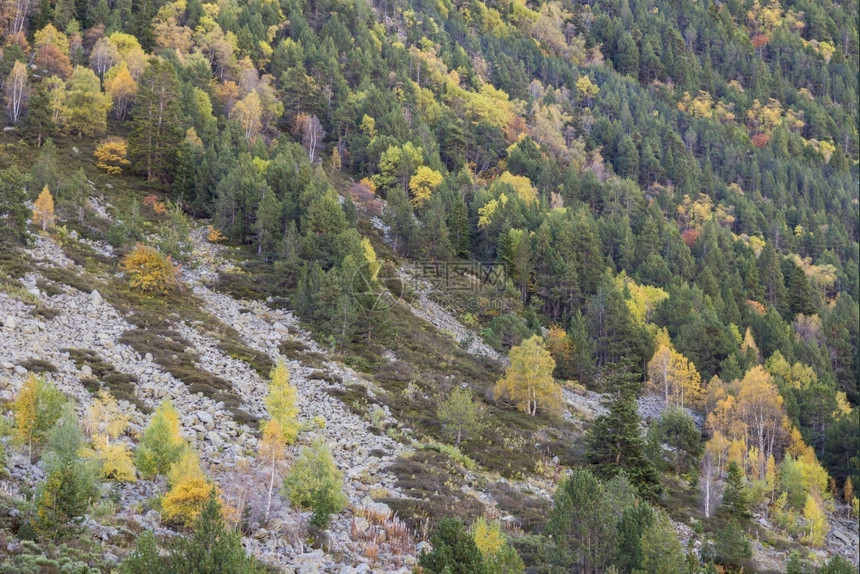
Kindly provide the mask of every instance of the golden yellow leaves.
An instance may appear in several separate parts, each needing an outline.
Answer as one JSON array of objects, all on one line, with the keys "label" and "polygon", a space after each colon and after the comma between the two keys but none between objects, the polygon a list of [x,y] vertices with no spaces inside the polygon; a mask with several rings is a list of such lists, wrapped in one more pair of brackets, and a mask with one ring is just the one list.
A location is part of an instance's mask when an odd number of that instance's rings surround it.
[{"label": "golden yellow leaves", "polygon": [[561,387],[556,383],[552,375],[555,368],[555,361],[546,349],[540,336],[536,335],[512,348],[509,355],[511,363],[502,379],[498,381],[495,387],[496,397],[508,398],[516,404],[517,408],[532,416],[536,414],[538,407],[542,408],[555,415],[559,414],[563,406]]},{"label": "golden yellow leaves", "polygon": [[122,173],[123,169],[132,163],[127,158],[127,151],[128,145],[127,141],[121,138],[108,138],[101,143],[93,153],[97,160],[97,166],[112,175],[118,175]]},{"label": "golden yellow leaves", "polygon": [[43,233],[54,227],[55,220],[54,200],[46,184],[41,192],[34,205],[32,216],[32,220],[35,225],[41,226]]},{"label": "golden yellow leaves", "polygon": [[131,286],[145,293],[152,293],[157,292],[166,293],[180,285],[177,277],[179,266],[174,264],[170,256],[165,256],[155,248],[138,243],[132,251],[123,258],[122,267],[129,275]]}]

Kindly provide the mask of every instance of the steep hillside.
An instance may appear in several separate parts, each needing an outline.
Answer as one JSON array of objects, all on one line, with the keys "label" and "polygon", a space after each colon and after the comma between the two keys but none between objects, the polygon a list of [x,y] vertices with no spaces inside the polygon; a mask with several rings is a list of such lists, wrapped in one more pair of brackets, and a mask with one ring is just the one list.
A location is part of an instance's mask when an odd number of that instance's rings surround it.
[{"label": "steep hillside", "polygon": [[660,0],[357,2],[325,1],[9,2],[0,6],[0,68],[8,125],[0,137],[0,401],[0,449],[3,474],[0,572],[257,572],[442,572],[447,564],[469,572],[751,572],[850,572],[858,566],[857,484],[860,479],[860,242],[857,4],[799,0],[664,1]]}]

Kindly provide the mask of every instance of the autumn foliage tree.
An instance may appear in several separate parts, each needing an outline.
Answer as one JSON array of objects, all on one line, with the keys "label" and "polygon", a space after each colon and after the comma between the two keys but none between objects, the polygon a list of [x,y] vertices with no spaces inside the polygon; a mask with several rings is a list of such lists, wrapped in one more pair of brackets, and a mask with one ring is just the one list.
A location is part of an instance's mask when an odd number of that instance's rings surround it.
[{"label": "autumn foliage tree", "polygon": [[138,243],[133,250],[124,257],[122,266],[128,274],[131,287],[145,293],[166,293],[180,285],[177,277],[178,266],[174,264],[170,256],[165,256],[153,247]]},{"label": "autumn foliage tree", "polygon": [[287,457],[287,452],[283,429],[277,420],[273,419],[267,422],[263,428],[262,438],[258,444],[258,453],[260,461],[266,466],[266,473],[268,474],[266,503],[263,517],[264,523],[268,522],[269,514],[272,504],[272,498],[279,474]]},{"label": "autumn foliage tree", "polygon": [[79,136],[91,136],[103,133],[107,129],[106,116],[112,104],[110,97],[102,93],[100,80],[91,69],[77,66],[66,84],[66,101],[64,119],[64,125],[69,132],[75,133]]},{"label": "autumn foliage tree", "polygon": [[101,461],[101,472],[103,477],[121,482],[134,482],[136,478],[134,464],[128,446],[119,439],[126,431],[129,421],[129,416],[121,411],[115,398],[106,390],[102,389],[89,407],[87,413],[87,426],[94,446]]},{"label": "autumn foliage tree", "polygon": [[673,348],[667,340],[659,345],[648,365],[647,389],[662,395],[667,406],[673,405],[686,406],[698,406],[703,393],[700,376],[694,364]]},{"label": "autumn foliage tree", "polygon": [[284,360],[280,359],[272,370],[268,394],[265,399],[266,407],[272,419],[278,422],[284,441],[289,444],[293,443],[297,437],[301,426],[298,420],[298,397],[296,389],[289,383],[289,371]]},{"label": "autumn foliage tree", "polygon": [[162,508],[165,519],[172,522],[177,522],[187,527],[195,522],[208,499],[213,486],[201,469],[199,459],[195,452],[185,445],[179,457],[171,466],[167,474],[168,481],[170,488],[162,500]]},{"label": "autumn foliage tree", "polygon": [[55,223],[55,216],[54,199],[46,184],[43,188],[34,205],[32,219],[34,224],[41,226],[43,232],[53,228]]},{"label": "autumn foliage tree", "polygon": [[497,397],[510,399],[521,410],[533,417],[539,407],[554,415],[560,414],[563,404],[561,387],[554,380],[552,374],[555,368],[555,361],[545,347],[541,337],[535,335],[512,348],[509,355],[511,363],[507,369],[504,377],[496,383],[495,392]]},{"label": "autumn foliage tree", "polygon": [[112,175],[118,175],[122,173],[123,169],[132,163],[127,158],[127,152],[128,144],[123,138],[109,138],[101,143],[96,149],[94,153],[97,160],[97,166]]},{"label": "autumn foliage tree", "polygon": [[435,188],[442,183],[443,179],[442,175],[437,171],[425,166],[420,166],[414,175],[409,179],[409,189],[412,195],[411,201],[417,207],[423,205],[431,196]]},{"label": "autumn foliage tree", "polygon": [[110,69],[105,78],[105,91],[112,98],[114,113],[117,119],[121,119],[125,118],[126,113],[138,91],[138,86],[126,63],[124,62]]},{"label": "autumn foliage tree", "polygon": [[14,415],[15,431],[15,437],[19,443],[27,445],[29,455],[32,460],[34,447],[43,443],[49,431],[60,417],[66,401],[65,396],[52,384],[41,377],[31,374],[24,383],[15,399],[11,404],[11,409]]},{"label": "autumn foliage tree", "polygon": [[26,65],[19,61],[15,61],[12,69],[6,79],[4,86],[7,110],[10,120],[16,124],[22,115],[29,95],[28,80]]}]

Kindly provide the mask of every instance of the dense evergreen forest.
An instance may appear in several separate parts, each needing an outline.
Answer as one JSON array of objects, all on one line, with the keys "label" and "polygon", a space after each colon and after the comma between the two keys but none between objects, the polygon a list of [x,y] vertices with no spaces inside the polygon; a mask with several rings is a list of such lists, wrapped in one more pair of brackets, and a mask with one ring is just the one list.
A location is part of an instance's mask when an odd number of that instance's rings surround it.
[{"label": "dense evergreen forest", "polygon": [[[392,399],[384,404],[396,417],[437,410],[422,430],[467,462],[519,480],[546,469],[536,452],[516,475],[498,459],[529,446],[499,440],[471,411],[479,406],[501,425],[519,425],[556,460],[558,489],[539,526],[507,544],[496,523],[464,514],[396,508],[411,529],[437,529],[419,563],[425,572],[605,572],[715,572],[749,565],[753,513],[783,534],[796,572],[812,571],[808,549],[825,546],[832,516],[858,518],[854,485],[860,484],[860,238],[858,100],[858,5],[830,0],[225,0],[3,0],[0,75],[8,126],[0,138],[0,231],[4,245],[25,248],[61,220],[64,232],[109,242],[138,289],[157,299],[173,289],[174,263],[195,266],[187,238],[196,220],[206,220],[210,242],[231,246],[241,271],[221,273],[217,289],[240,298],[272,301],[294,312],[332,357],[393,387],[400,398],[416,386],[428,399]],[[386,288],[394,300],[417,301],[419,286],[382,281],[429,262],[498,264],[506,280],[498,292],[439,289],[435,299],[503,360],[466,358],[474,340],[449,341],[458,358],[424,366],[410,319],[374,302]],[[604,395],[605,407],[573,443],[563,411],[568,396]],[[702,547],[658,550],[663,539],[675,539],[673,505],[701,513]],[[124,567],[127,572],[158,572],[155,540],[146,537]],[[197,530],[223,529],[206,489],[200,486]],[[233,534],[220,532],[236,573],[253,571]],[[637,399],[653,396],[664,410],[641,431]],[[186,541],[160,567],[175,570],[194,546]],[[69,422],[52,436],[54,452],[68,454]],[[3,259],[0,291],[15,292],[11,260]],[[92,208],[93,184],[112,209],[109,220]],[[823,572],[852,572],[847,561],[818,559]],[[444,402],[452,372],[469,392]]]}]

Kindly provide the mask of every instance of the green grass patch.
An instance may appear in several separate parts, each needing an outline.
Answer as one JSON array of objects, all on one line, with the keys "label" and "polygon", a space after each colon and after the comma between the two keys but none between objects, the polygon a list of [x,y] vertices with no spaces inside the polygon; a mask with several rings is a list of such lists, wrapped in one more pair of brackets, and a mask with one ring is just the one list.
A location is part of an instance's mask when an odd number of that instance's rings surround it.
[{"label": "green grass patch", "polygon": [[32,270],[32,265],[27,256],[18,249],[12,248],[8,248],[0,251],[0,279],[19,279]]},{"label": "green grass patch", "polygon": [[46,360],[32,358],[30,359],[24,360],[18,363],[19,366],[26,369],[31,372],[39,374],[50,373],[56,373],[58,370],[56,366]]},{"label": "green grass patch", "polygon": [[386,498],[381,501],[388,505],[406,522],[410,529],[422,529],[428,522],[431,530],[442,519],[448,517],[456,517],[470,523],[483,512],[483,506],[477,499],[462,492],[461,487],[465,484],[466,470],[458,463],[441,452],[429,450],[417,452],[407,457],[402,457],[387,469],[398,478],[396,485],[408,498]]},{"label": "green grass patch", "polygon": [[136,389],[139,382],[136,376],[117,371],[114,366],[106,361],[96,352],[88,349],[66,348],[62,352],[67,352],[79,370],[86,364],[92,370],[93,376],[80,380],[89,393],[96,394],[103,388],[108,390],[117,400],[125,400],[134,405],[143,413],[150,413],[151,409],[137,396]]},{"label": "green grass patch", "polygon": [[43,278],[39,278],[37,281],[37,285],[41,291],[45,293],[48,297],[52,297],[63,293],[63,289],[56,283],[47,279]]},{"label": "green grass patch", "polygon": [[37,304],[35,308],[30,311],[30,315],[37,318],[41,319],[45,321],[49,321],[61,314],[61,311],[41,305]]},{"label": "green grass patch", "polygon": [[236,360],[243,361],[249,365],[264,379],[268,378],[275,363],[270,359],[266,353],[253,349],[234,340],[221,340],[218,345],[221,351],[225,354]]},{"label": "green grass patch", "polygon": [[500,481],[489,485],[488,490],[502,512],[515,517],[517,526],[525,531],[533,533],[539,533],[543,532],[552,504],[548,501],[536,495],[525,493],[508,483]]},{"label": "green grass patch", "polygon": [[89,293],[98,288],[99,284],[97,279],[93,276],[85,271],[79,271],[74,268],[58,267],[43,267],[38,270],[44,277],[54,283],[64,284],[80,291]]}]

